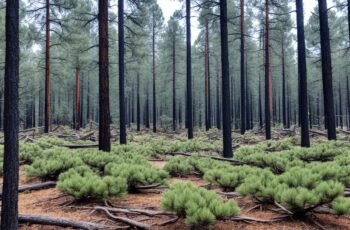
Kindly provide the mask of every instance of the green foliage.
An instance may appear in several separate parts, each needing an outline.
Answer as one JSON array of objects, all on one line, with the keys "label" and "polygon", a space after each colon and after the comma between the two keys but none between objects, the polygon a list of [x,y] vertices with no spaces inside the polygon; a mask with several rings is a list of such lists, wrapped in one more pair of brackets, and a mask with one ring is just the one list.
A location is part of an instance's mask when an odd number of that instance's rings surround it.
[{"label": "green foliage", "polygon": [[292,139],[287,138],[279,141],[271,141],[273,140],[266,141],[264,148],[265,150],[272,151],[279,151],[288,150],[292,149],[294,144],[292,143]]},{"label": "green foliage", "polygon": [[36,141],[40,147],[45,148],[50,148],[56,146],[61,146],[66,144],[70,144],[70,142],[64,140],[64,139],[56,137],[57,136],[45,136],[38,138]]},{"label": "green foliage", "polygon": [[344,144],[340,142],[331,141],[326,143],[322,144],[315,145],[310,148],[298,148],[296,152],[295,150],[294,153],[295,157],[307,162],[316,161],[330,161],[334,159],[337,156],[342,154],[348,150],[349,146],[344,146]]},{"label": "green foliage", "polygon": [[168,173],[163,170],[154,168],[148,164],[141,165],[133,164],[128,164],[124,163],[120,164],[111,163],[105,166],[105,171],[106,175],[109,175],[114,177],[118,177],[125,178],[127,182],[128,186],[128,190],[131,191],[138,185],[148,185],[158,183],[164,184],[169,176]]},{"label": "green foliage", "polygon": [[279,176],[276,176],[271,173],[266,172],[257,174],[247,178],[241,186],[237,190],[238,193],[245,196],[249,195],[265,202],[273,202],[275,201],[281,204],[296,215],[303,214],[308,211],[319,205],[331,203],[335,199],[343,194],[344,187],[341,183],[331,180],[323,181],[320,174],[316,173],[309,169],[296,167],[291,169]]},{"label": "green foliage", "polygon": [[250,167],[246,166],[240,166],[236,167],[230,166],[231,167],[214,168],[216,169],[208,170],[204,175],[204,179],[205,179],[212,183],[217,184],[221,186],[227,190],[232,190],[234,191],[236,187],[238,187],[245,179],[248,175],[254,172],[254,169]]},{"label": "green foliage", "polygon": [[56,147],[43,151],[43,157],[39,158],[35,158],[32,164],[25,167],[27,179],[28,178],[38,177],[46,179],[56,179],[59,175],[59,174],[79,165],[83,165],[83,162],[76,153],[65,148]]},{"label": "green foliage", "polygon": [[39,158],[43,156],[43,150],[38,144],[30,143],[20,143],[20,160],[24,162],[26,164],[31,163],[37,158]]},{"label": "green foliage", "polygon": [[350,172],[350,166],[348,165],[341,165],[337,163],[339,162],[327,162],[323,163],[315,163],[309,164],[309,168],[314,172],[320,175],[321,179],[324,180],[333,180],[341,183],[345,186],[350,186],[350,176],[349,178]]},{"label": "green foliage", "polygon": [[245,196],[250,196],[255,198],[258,200],[265,202],[273,202],[275,193],[274,189],[276,181],[275,180],[276,177],[271,171],[267,170],[261,170],[260,172],[256,171],[256,173],[249,175],[244,181],[236,190],[240,195]]},{"label": "green foliage", "polygon": [[252,154],[244,158],[246,159],[243,161],[249,164],[262,168],[270,168],[274,173],[279,174],[285,171],[288,164],[288,159],[285,158],[273,153],[264,153],[266,154],[258,153],[255,154]]},{"label": "green foliage", "polygon": [[338,197],[333,201],[331,206],[332,208],[332,212],[337,215],[350,215],[350,199],[348,198],[342,197]]},{"label": "green foliage", "polygon": [[125,178],[108,176],[104,177],[100,177],[89,168],[85,166],[79,166],[81,167],[72,168],[66,172],[61,174],[58,181],[57,186],[61,191],[70,195],[74,196],[77,200],[88,199],[104,199],[110,197],[118,197],[122,196],[126,194],[127,188],[127,182]]},{"label": "green foliage", "polygon": [[170,159],[165,166],[164,169],[165,170],[171,175],[175,176],[180,175],[184,175],[188,174],[195,169],[193,167],[190,163],[189,158],[178,156],[174,156],[176,157],[171,157]]},{"label": "green foliage", "polygon": [[196,187],[191,183],[176,183],[170,187],[170,190],[163,194],[161,203],[161,207],[166,210],[176,212],[180,216],[186,218],[186,223],[191,226],[203,226],[214,223],[216,219],[221,218],[225,218],[237,215],[239,214],[239,208],[236,203],[232,200],[225,202],[213,191],[209,191],[203,188]]}]

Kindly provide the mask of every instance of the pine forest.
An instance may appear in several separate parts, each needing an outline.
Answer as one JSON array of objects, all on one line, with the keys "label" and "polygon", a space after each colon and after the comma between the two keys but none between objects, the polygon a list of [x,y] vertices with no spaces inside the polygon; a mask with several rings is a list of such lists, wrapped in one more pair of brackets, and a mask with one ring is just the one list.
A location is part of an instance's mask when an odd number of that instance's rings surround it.
[{"label": "pine forest", "polygon": [[183,229],[316,230],[350,229],[350,0],[82,0],[0,0],[0,230],[50,230],[69,229],[102,230],[122,229],[175,230]]}]

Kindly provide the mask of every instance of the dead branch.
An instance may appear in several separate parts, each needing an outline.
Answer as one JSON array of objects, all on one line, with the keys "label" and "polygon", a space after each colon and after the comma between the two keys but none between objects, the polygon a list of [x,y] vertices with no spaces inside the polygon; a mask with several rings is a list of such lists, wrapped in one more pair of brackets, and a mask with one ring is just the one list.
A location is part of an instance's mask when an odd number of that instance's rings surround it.
[{"label": "dead branch", "polygon": [[[117,207],[105,207],[97,206],[93,208],[95,209],[98,208],[103,208],[111,212],[116,212],[130,214],[139,214],[149,216],[174,216],[175,214],[176,213],[160,211],[156,210],[138,209],[127,208]],[[107,205],[108,205],[108,203],[104,203]]]},{"label": "dead branch", "polygon": [[74,144],[70,144],[66,145],[62,145],[60,146],[72,149],[89,148],[97,148],[98,146],[98,144],[86,144],[82,145]]},{"label": "dead branch", "polygon": [[79,229],[90,230],[97,230],[114,229],[118,229],[117,227],[113,227],[105,225],[90,222],[80,221],[75,221],[67,219],[61,218],[57,218],[45,216],[33,215],[19,215],[19,222],[23,224],[32,224],[45,225],[63,227],[75,228]]},{"label": "dead branch", "polygon": [[231,218],[230,219],[230,220],[239,221],[250,221],[262,223],[267,223],[278,222],[283,220],[291,216],[287,215],[283,215],[281,216],[270,219],[262,219],[256,218],[245,216],[238,216]]},{"label": "dead branch", "polygon": [[120,221],[129,225],[137,228],[142,229],[150,230],[151,228],[151,226],[146,224],[141,223],[130,219],[129,218],[121,217],[116,216],[111,213],[108,209],[109,208],[101,207],[96,207],[95,206],[94,211],[102,211],[106,213],[111,219],[115,220]]},{"label": "dead branch", "polygon": [[322,136],[323,136],[327,137],[327,133],[322,132],[317,130],[311,130],[308,132],[315,134]]},{"label": "dead branch", "polygon": [[[233,164],[240,165],[244,165],[245,163],[241,161],[237,160],[236,160],[225,158],[213,156],[203,155],[198,155],[201,157],[208,157],[212,159],[226,162],[229,162]],[[188,157],[192,156],[192,154],[188,153],[179,152],[175,152],[173,153],[169,153],[174,156],[175,155],[180,155]]]},{"label": "dead branch", "polygon": [[[34,184],[25,185],[18,188],[18,192],[22,192],[38,190],[45,189],[49,188],[54,187],[56,186],[56,182],[52,181],[48,181],[46,182]],[[2,193],[0,193],[0,197],[2,197]]]}]

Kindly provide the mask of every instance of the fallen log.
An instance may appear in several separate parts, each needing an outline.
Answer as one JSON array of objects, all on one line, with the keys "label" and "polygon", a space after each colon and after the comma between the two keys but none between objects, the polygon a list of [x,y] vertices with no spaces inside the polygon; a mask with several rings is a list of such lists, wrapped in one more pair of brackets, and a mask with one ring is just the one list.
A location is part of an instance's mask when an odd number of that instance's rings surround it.
[{"label": "fallen log", "polygon": [[[18,192],[22,192],[38,190],[43,189],[51,188],[56,186],[56,182],[54,181],[48,181],[46,182],[34,184],[25,185],[18,188]],[[0,193],[0,197],[2,197],[2,193]]]},{"label": "fallen log", "polygon": [[[231,159],[219,157],[213,156],[203,155],[199,155],[199,157],[208,157],[212,159],[220,161],[229,162],[233,164],[241,165],[245,165],[246,163],[243,162],[238,160]],[[189,153],[177,152],[173,152],[175,153],[170,153],[170,155],[179,155],[186,156],[188,157],[193,156],[193,155]]]},{"label": "fallen log", "polygon": [[322,132],[322,131],[315,130],[311,130],[308,132],[315,134],[327,137],[327,133]]},{"label": "fallen log", "polygon": [[86,140],[92,136],[93,134],[94,136],[95,131],[92,131],[90,132],[86,134],[85,134],[78,139],[82,140]]},{"label": "fallen log", "polygon": [[350,131],[346,131],[341,129],[339,130],[338,131],[345,134],[350,135]]},{"label": "fallen log", "polygon": [[92,222],[78,221],[61,218],[57,218],[45,216],[33,215],[19,215],[18,219],[19,223],[26,224],[31,224],[46,225],[51,226],[66,227],[87,230],[95,230],[114,229],[118,229],[118,227],[113,227],[101,224],[93,223]]},{"label": "fallen log", "polygon": [[85,144],[81,145],[75,144],[70,144],[66,145],[62,145],[60,146],[72,149],[88,148],[97,148],[98,146],[98,144]]}]

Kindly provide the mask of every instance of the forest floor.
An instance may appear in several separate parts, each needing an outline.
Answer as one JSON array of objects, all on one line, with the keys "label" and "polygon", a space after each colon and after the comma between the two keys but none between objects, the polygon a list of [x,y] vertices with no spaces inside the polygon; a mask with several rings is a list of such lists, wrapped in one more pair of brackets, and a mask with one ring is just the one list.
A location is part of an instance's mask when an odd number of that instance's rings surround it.
[{"label": "forest floor", "polygon": [[[22,214],[41,215],[85,221],[102,223],[108,225],[116,225],[115,221],[108,221],[103,213],[90,213],[94,206],[100,206],[105,204],[100,202],[74,203],[72,198],[63,194],[55,188],[51,188],[38,191],[34,191],[26,193],[21,193],[19,197],[19,212]],[[219,219],[212,229],[225,230],[239,229],[246,230],[279,230],[283,229],[298,230],[325,229],[333,230],[342,229],[350,229],[350,219],[345,217],[338,217],[333,215],[323,214],[313,214],[312,218],[304,221],[288,219],[282,221],[271,223],[261,223],[237,221],[220,221]],[[129,194],[124,198],[110,201],[114,206],[130,208],[147,209],[153,209],[160,210],[161,193],[141,193],[139,194]],[[264,207],[265,210],[261,210],[260,207],[250,210],[256,206],[253,200],[241,197],[236,197],[235,199],[241,208],[241,213],[249,217],[265,219],[272,219],[281,215],[273,211],[267,210],[268,207]],[[148,224],[156,224],[167,220],[169,217],[164,217],[150,218],[146,216],[134,215],[125,215],[125,217]],[[163,227],[157,226],[151,229],[163,229],[172,230],[187,229],[184,220],[180,219],[175,223]],[[54,227],[35,225],[22,225],[20,229],[25,230],[49,230],[64,229],[60,227]],[[172,181],[190,181],[199,186],[208,184],[203,180],[192,176],[185,178],[173,178]],[[157,162],[157,167],[161,166],[165,162]],[[21,178],[21,185],[27,184]],[[317,224],[323,225],[321,229]],[[121,223],[119,226],[126,226]]]},{"label": "forest floor", "polygon": [[[80,221],[85,221],[103,224],[110,226],[116,226],[120,229],[129,229],[128,225],[111,219],[103,212],[94,210],[94,207],[107,205],[101,201],[75,202],[71,196],[62,193],[56,188],[48,188],[36,191],[24,192],[19,194],[19,213],[23,214],[38,215],[63,218]],[[287,218],[280,221],[263,223],[251,221],[218,220],[212,229],[225,230],[233,229],[252,230],[307,229],[350,229],[350,219],[346,216],[339,217],[338,215],[311,213],[308,218],[295,220]],[[114,207],[121,207],[129,209],[161,210],[160,206],[162,194],[166,189],[150,189],[143,192],[131,193],[122,198],[109,199],[108,204]],[[254,218],[268,220],[281,216],[281,214],[275,211],[273,206],[266,205],[260,206],[251,198],[237,196],[233,198],[238,204],[241,209],[241,215]],[[133,214],[118,214],[118,216],[125,217],[146,224],[151,225],[153,229],[187,229],[184,219],[179,219],[174,223],[161,226],[161,223],[165,222],[172,218],[168,216],[158,216],[154,217],[145,215]],[[197,186],[206,187],[209,183],[193,173],[192,175],[180,177],[171,177],[170,184],[177,182],[186,182],[190,181]],[[25,175],[24,166],[20,167],[20,186],[41,182],[41,179],[35,179],[27,180]],[[21,225],[20,229],[33,230],[45,230],[62,229],[64,228],[36,225]],[[162,169],[166,163],[166,159],[159,159],[155,161],[150,161],[153,167]],[[210,188],[217,191],[222,191],[222,189],[214,186]],[[2,178],[0,178],[0,188],[2,184]],[[243,145],[248,143],[235,143]]]}]

